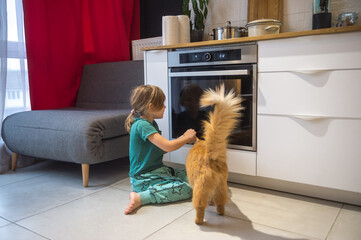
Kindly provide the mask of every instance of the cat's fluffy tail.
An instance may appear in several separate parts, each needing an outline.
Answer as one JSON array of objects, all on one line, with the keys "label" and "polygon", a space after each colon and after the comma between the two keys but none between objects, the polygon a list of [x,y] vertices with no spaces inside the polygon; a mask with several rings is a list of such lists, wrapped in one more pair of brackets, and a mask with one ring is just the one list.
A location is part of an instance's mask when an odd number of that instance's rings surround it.
[{"label": "cat's fluffy tail", "polygon": [[237,124],[238,119],[236,119],[240,116],[241,104],[241,98],[236,96],[235,92],[232,89],[230,92],[226,93],[223,83],[220,87],[215,90],[209,89],[205,91],[200,100],[201,107],[212,106],[214,105],[214,111],[209,113],[209,119],[203,122],[204,130],[204,136],[207,148],[207,152],[210,156],[214,160],[218,159],[220,155],[225,155],[226,147],[228,143],[227,139]]}]

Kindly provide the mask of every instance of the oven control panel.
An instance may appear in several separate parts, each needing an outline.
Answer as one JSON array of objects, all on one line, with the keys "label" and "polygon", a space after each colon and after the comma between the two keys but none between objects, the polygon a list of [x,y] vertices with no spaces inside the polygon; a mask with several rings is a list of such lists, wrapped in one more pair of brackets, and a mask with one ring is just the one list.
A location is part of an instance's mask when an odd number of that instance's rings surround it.
[{"label": "oven control panel", "polygon": [[199,52],[185,53],[179,54],[179,61],[181,64],[188,63],[210,62],[215,62],[215,61],[219,62],[224,61],[241,60],[242,58],[242,49],[234,49],[232,50],[213,51],[205,52]]},{"label": "oven control panel", "polygon": [[190,49],[177,49],[173,51],[168,51],[168,67],[196,66],[208,65],[210,64],[215,65],[234,64],[257,63],[257,44],[249,44],[247,45],[239,45],[221,46],[223,47],[216,46],[204,48]]}]

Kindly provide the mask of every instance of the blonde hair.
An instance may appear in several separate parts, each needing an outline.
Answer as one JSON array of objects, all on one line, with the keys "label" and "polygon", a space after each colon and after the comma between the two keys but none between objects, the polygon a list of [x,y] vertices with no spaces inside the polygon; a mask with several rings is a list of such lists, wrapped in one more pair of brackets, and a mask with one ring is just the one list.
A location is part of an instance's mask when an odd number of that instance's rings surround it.
[{"label": "blonde hair", "polygon": [[156,109],[160,109],[164,106],[165,96],[162,90],[158,87],[151,85],[142,85],[137,87],[132,91],[132,93],[130,99],[130,103],[132,108],[133,108],[132,112],[129,114],[125,121],[125,125],[124,125],[127,131],[130,132],[131,127],[134,121],[134,115],[136,114],[141,116],[147,113],[149,106],[150,102]]}]

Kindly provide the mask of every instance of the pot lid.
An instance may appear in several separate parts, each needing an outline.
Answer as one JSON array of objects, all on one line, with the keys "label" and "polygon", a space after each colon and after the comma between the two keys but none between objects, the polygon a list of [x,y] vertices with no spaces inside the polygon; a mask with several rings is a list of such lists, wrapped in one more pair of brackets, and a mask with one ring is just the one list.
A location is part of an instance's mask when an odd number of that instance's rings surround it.
[{"label": "pot lid", "polygon": [[273,19],[260,19],[252,21],[247,24],[246,23],[246,27],[255,25],[264,24],[277,24],[281,25],[282,24],[279,20]]},{"label": "pot lid", "polygon": [[240,27],[232,26],[226,26],[224,27],[219,27],[215,28],[218,30],[229,29],[236,29]]},{"label": "pot lid", "polygon": [[217,27],[218,30],[229,29],[236,29],[240,27],[235,26],[231,26],[231,22],[229,21],[227,21],[227,25],[224,27]]}]

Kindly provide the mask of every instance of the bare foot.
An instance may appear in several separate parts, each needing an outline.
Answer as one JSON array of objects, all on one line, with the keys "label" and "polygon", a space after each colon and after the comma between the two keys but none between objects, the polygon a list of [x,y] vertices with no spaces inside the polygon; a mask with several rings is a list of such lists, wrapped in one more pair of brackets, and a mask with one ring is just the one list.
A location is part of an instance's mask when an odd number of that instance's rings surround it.
[{"label": "bare foot", "polygon": [[126,209],[124,213],[125,215],[126,213],[126,215],[130,213],[134,210],[140,207],[141,205],[141,200],[139,194],[135,192],[131,192],[129,196],[129,204]]}]

